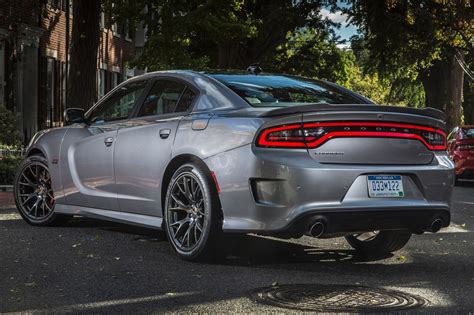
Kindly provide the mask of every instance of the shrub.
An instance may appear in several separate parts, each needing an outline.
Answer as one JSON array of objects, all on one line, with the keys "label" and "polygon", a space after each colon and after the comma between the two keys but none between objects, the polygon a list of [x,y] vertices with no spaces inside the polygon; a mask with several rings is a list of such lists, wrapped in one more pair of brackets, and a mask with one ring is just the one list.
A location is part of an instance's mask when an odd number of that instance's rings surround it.
[{"label": "shrub", "polygon": [[1,144],[19,147],[20,143],[20,135],[16,128],[17,124],[16,119],[13,113],[0,104],[0,144]]},{"label": "shrub", "polygon": [[0,160],[0,185],[11,185],[13,184],[16,171],[21,161],[21,157],[15,156],[10,156],[6,157],[1,157]]}]

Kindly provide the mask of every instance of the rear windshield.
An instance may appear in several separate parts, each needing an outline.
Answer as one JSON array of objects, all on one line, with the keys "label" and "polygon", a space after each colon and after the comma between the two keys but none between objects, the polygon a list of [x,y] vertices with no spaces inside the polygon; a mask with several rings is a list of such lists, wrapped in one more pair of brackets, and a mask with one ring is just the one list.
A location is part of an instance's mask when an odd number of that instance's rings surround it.
[{"label": "rear windshield", "polygon": [[462,129],[464,133],[467,137],[472,138],[474,137],[474,128],[464,128]]},{"label": "rear windshield", "polygon": [[362,100],[341,89],[326,83],[303,78],[285,76],[269,75],[242,75],[220,74],[211,75],[227,86],[254,107],[284,107],[318,103],[335,104],[360,104],[364,103]]}]

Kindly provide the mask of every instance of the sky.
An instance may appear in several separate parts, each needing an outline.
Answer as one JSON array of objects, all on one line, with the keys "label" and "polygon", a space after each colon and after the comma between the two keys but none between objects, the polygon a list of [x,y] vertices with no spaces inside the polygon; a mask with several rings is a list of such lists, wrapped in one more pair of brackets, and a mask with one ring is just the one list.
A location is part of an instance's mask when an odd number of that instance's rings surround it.
[{"label": "sky", "polygon": [[[357,28],[353,25],[349,24],[347,21],[347,15],[343,14],[340,10],[332,13],[330,12],[329,8],[323,8],[320,12],[324,19],[326,17],[330,19],[331,21],[336,22],[341,24],[341,27],[339,29],[335,29],[335,33],[339,36],[341,40],[345,40],[348,42],[345,44],[340,44],[341,47],[349,47],[349,41],[352,36],[357,34]],[[348,4],[343,1],[338,1],[338,6],[348,7]]]}]

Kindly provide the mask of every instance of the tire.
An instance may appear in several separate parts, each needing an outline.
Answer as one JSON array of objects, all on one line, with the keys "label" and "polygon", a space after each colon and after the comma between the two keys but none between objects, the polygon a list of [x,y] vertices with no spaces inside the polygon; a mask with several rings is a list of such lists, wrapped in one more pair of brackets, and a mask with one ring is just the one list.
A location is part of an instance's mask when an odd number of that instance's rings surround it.
[{"label": "tire", "polygon": [[213,260],[218,257],[218,239],[222,232],[222,212],[216,187],[214,182],[207,167],[201,163],[188,163],[178,168],[171,179],[167,190],[164,209],[164,224],[168,239],[173,249],[182,259],[190,261],[206,261]]},{"label": "tire", "polygon": [[394,252],[399,250],[405,246],[411,237],[411,233],[406,231],[380,231],[374,236],[366,240],[361,240],[361,236],[368,233],[364,233],[357,235],[351,235],[345,237],[348,243],[357,251],[365,255],[375,255],[386,254]]},{"label": "tire", "polygon": [[[65,223],[73,216],[54,213],[55,200],[51,185],[51,177],[46,159],[40,155],[33,155],[24,159],[20,164],[16,173],[14,184],[14,198],[17,209],[24,220],[31,225],[36,226],[57,226]],[[35,171],[37,176],[35,178]]]}]

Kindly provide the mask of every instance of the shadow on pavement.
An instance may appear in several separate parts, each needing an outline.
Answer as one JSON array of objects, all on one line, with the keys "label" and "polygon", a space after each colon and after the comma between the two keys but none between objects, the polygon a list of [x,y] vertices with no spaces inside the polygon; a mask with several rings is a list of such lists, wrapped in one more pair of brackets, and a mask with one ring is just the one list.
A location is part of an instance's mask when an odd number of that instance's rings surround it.
[{"label": "shadow on pavement", "polygon": [[[337,239],[337,245],[327,240],[319,242],[309,239],[290,241],[252,235],[231,235],[224,238],[223,258],[212,264],[191,263],[180,260],[172,251],[163,233],[159,231],[79,217],[60,228],[44,228],[30,227],[20,220],[0,221],[0,228],[10,229],[26,238],[25,243],[15,243],[17,237],[12,233],[12,239],[5,249],[1,262],[5,279],[0,276],[0,295],[6,298],[0,302],[0,311],[43,310],[63,311],[124,312],[179,311],[185,309],[206,312],[239,309],[240,305],[233,306],[225,303],[247,303],[246,312],[256,306],[249,298],[249,293],[257,287],[268,286],[273,282],[284,283],[360,284],[375,287],[389,286],[437,292],[462,309],[462,302],[473,293],[464,292],[464,297],[454,288],[459,282],[465,287],[472,277],[473,263],[471,258],[455,251],[448,246],[424,254],[410,249],[410,259],[400,264],[391,255],[380,257],[365,257],[357,255],[355,251],[342,248],[343,239]],[[450,305],[440,304],[422,310],[428,313],[449,311]],[[100,234],[97,240],[83,241],[81,246],[75,247],[71,246],[88,234]],[[26,272],[33,263],[37,266],[34,273]],[[423,241],[422,249],[431,240],[428,236]],[[20,252],[28,243],[29,251]],[[447,255],[442,255],[441,251],[452,251]],[[221,309],[211,308],[215,304],[220,305]]]}]

